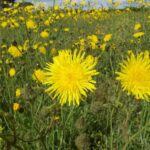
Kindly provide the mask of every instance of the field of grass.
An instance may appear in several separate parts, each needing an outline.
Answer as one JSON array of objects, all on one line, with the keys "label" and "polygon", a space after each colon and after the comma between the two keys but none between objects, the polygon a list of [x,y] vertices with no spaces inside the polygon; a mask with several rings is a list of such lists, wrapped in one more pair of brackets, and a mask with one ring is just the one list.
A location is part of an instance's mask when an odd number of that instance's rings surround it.
[{"label": "field of grass", "polygon": [[[150,150],[150,109],[149,98],[141,99],[137,99],[134,93],[128,94],[127,90],[123,91],[120,81],[116,80],[117,74],[120,70],[120,65],[132,52],[136,55],[146,51],[148,53],[150,49],[150,10],[143,8],[139,9],[111,10],[77,10],[69,8],[62,10],[56,7],[45,11],[42,7],[36,11],[33,6],[21,7],[16,6],[0,11],[0,104],[0,149],[3,150]],[[46,63],[55,63],[54,59],[58,57],[60,51],[68,50],[75,51],[76,49],[87,56],[90,55],[93,59],[96,58],[97,62],[95,69],[99,74],[92,77],[95,82],[96,89],[92,92],[85,90],[87,97],[82,93],[82,97],[79,105],[68,105],[67,101],[63,106],[59,101],[59,97],[53,98],[54,94],[49,95],[45,90],[48,85],[44,84],[45,72]],[[141,76],[135,72],[135,77],[139,81]],[[143,33],[139,37],[134,36],[136,33]],[[141,82],[147,79],[145,76]],[[62,69],[60,63],[60,70]]]}]

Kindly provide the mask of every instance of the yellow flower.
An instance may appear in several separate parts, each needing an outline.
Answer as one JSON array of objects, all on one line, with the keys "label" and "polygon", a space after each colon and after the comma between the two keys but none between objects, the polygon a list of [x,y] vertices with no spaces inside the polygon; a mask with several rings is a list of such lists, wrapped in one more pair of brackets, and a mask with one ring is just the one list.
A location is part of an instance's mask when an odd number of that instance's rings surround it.
[{"label": "yellow flower", "polygon": [[40,69],[36,69],[38,70],[34,70],[34,72],[32,76],[33,79],[41,83],[43,83],[45,79],[45,73]]},{"label": "yellow flower", "polygon": [[57,121],[61,118],[58,116],[54,116],[54,120]]},{"label": "yellow flower", "polygon": [[145,33],[143,32],[138,32],[132,35],[136,38],[139,38],[143,36],[144,36]]},{"label": "yellow flower", "polygon": [[42,31],[40,34],[41,37],[44,38],[48,38],[49,34],[47,31]]},{"label": "yellow flower", "polygon": [[22,56],[22,54],[21,50],[20,50],[15,46],[13,46],[11,45],[8,50],[8,54],[9,52],[11,56],[12,55],[14,58]]},{"label": "yellow flower", "polygon": [[28,50],[29,46],[29,40],[26,40],[23,45],[23,50],[26,51]]},{"label": "yellow flower", "polygon": [[47,26],[51,25],[50,24],[50,21],[48,20],[47,20],[43,23]]},{"label": "yellow flower", "polygon": [[8,58],[5,60],[6,65],[7,64],[10,64],[14,62]]},{"label": "yellow flower", "polygon": [[46,54],[46,48],[44,46],[40,46],[38,49],[40,53],[45,54]]},{"label": "yellow flower", "polygon": [[136,23],[134,27],[134,29],[135,31],[140,29],[141,28],[141,24],[140,23]]},{"label": "yellow flower", "polygon": [[85,45],[85,40],[83,39],[80,40],[80,45]]},{"label": "yellow flower", "polygon": [[92,49],[96,49],[96,43],[92,42],[90,42],[90,45]]},{"label": "yellow flower", "polygon": [[59,52],[55,49],[57,48],[52,48],[51,51],[52,56],[56,56],[58,53]]},{"label": "yellow flower", "polygon": [[68,28],[64,28],[64,31],[67,32],[71,29]]},{"label": "yellow flower", "polygon": [[15,112],[19,110],[20,108],[20,104],[18,103],[13,103],[13,111]]},{"label": "yellow flower", "polygon": [[107,42],[111,40],[112,36],[112,34],[106,34],[103,40],[105,41],[103,42]]},{"label": "yellow flower", "polygon": [[19,98],[21,94],[21,92],[20,88],[17,88],[15,93],[17,98]]},{"label": "yellow flower", "polygon": [[87,38],[90,42],[97,43],[98,41],[98,39],[96,35],[90,35],[92,36],[88,36]]},{"label": "yellow flower", "polygon": [[9,75],[12,77],[16,75],[16,69],[15,68],[11,68],[9,71]]},{"label": "yellow flower", "polygon": [[1,25],[4,29],[8,24],[7,22],[2,22]]},{"label": "yellow flower", "polygon": [[36,26],[33,20],[28,20],[26,23],[26,25],[28,29],[32,29],[36,28]]},{"label": "yellow flower", "polygon": [[128,2],[129,4],[135,2],[135,0],[128,0]]},{"label": "yellow flower", "polygon": [[97,58],[89,59],[89,57],[85,57],[85,52],[77,52],[77,49],[73,52],[70,51],[72,50],[61,50],[63,51],[59,51],[59,55],[53,58],[53,63],[47,63],[47,67],[45,69],[45,79],[44,84],[48,85],[46,92],[50,93],[49,94],[54,96],[54,100],[56,98],[60,100],[61,105],[67,103],[75,105],[75,104],[79,105],[82,98],[82,96],[87,97],[87,92],[89,91],[93,92],[92,91],[96,89],[95,85],[96,81],[91,78],[99,73],[95,70],[95,67],[97,63]]},{"label": "yellow flower", "polygon": [[36,43],[31,47],[35,50],[39,47],[41,43],[39,42],[40,43]]},{"label": "yellow flower", "polygon": [[106,43],[104,43],[100,45],[100,49],[103,51],[107,50],[106,49]]},{"label": "yellow flower", "polygon": [[85,1],[81,1],[80,4],[81,5],[83,6],[87,4],[86,3]]},{"label": "yellow flower", "polygon": [[117,81],[118,79],[121,83],[123,90],[123,91],[127,90],[129,95],[132,94],[138,99],[147,99],[150,95],[150,60],[149,53],[150,52],[146,51],[144,53],[142,52],[136,55],[130,52],[130,54],[128,58],[121,63],[121,68],[120,72],[116,72],[117,76],[118,74]]},{"label": "yellow flower", "polygon": [[57,10],[59,10],[59,6],[57,5],[55,5],[54,8],[55,12]]}]

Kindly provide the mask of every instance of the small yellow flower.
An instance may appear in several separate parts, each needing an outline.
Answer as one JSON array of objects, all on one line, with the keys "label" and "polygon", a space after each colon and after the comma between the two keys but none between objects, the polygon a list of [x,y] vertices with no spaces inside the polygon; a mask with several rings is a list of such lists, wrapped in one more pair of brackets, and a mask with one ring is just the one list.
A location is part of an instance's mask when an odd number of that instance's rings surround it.
[{"label": "small yellow flower", "polygon": [[91,42],[95,43],[95,45],[98,41],[98,37],[95,35],[90,35],[92,36],[88,36],[87,39]]},{"label": "small yellow flower", "polygon": [[50,24],[49,20],[47,20],[43,23],[47,26],[51,25]]},{"label": "small yellow flower", "polygon": [[55,5],[54,8],[55,12],[57,10],[59,10],[59,6],[57,5]]},{"label": "small yellow flower", "polygon": [[46,48],[44,46],[40,46],[38,49],[40,53],[45,54],[46,54]]},{"label": "small yellow flower", "polygon": [[28,50],[29,44],[29,40],[26,40],[23,45],[23,50],[26,51]]},{"label": "small yellow flower", "polygon": [[14,58],[22,56],[22,53],[20,49],[19,49],[15,46],[11,45],[8,50],[8,54],[9,52],[11,56],[12,55]]},{"label": "small yellow flower", "polygon": [[90,45],[93,50],[96,49],[96,43],[92,42],[91,41]]},{"label": "small yellow flower", "polygon": [[1,25],[1,27],[5,28],[8,24],[7,22],[2,22]]},{"label": "small yellow flower", "polygon": [[105,35],[103,40],[105,41],[103,42],[107,42],[111,40],[112,36],[112,34],[107,34]]},{"label": "small yellow flower", "polygon": [[49,34],[47,31],[42,31],[40,34],[41,37],[44,38],[48,38]]},{"label": "small yellow flower", "polygon": [[41,43],[39,42],[37,43],[36,43],[31,47],[35,50],[39,47]]},{"label": "small yellow flower", "polygon": [[104,43],[100,45],[100,49],[103,51],[107,50],[106,49],[106,43]]},{"label": "small yellow flower", "polygon": [[61,118],[58,116],[54,116],[54,120],[57,121]]},{"label": "small yellow flower", "polygon": [[140,29],[141,28],[141,24],[140,23],[136,23],[134,27],[135,32],[136,31]]},{"label": "small yellow flower", "polygon": [[58,53],[59,52],[55,49],[57,48],[52,48],[51,51],[52,56],[56,56]]},{"label": "small yellow flower", "polygon": [[86,3],[85,1],[81,1],[80,4],[81,5],[83,6],[87,4]]},{"label": "small yellow flower", "polygon": [[18,103],[13,103],[13,111],[15,112],[19,110],[20,108],[20,104]]},{"label": "small yellow flower", "polygon": [[11,77],[12,77],[16,75],[16,69],[15,68],[11,68],[9,71],[10,78]]},{"label": "small yellow flower", "polygon": [[64,31],[67,32],[71,29],[68,28],[64,28]]},{"label": "small yellow flower", "polygon": [[6,65],[7,64],[11,64],[13,61],[8,58],[5,60]]},{"label": "small yellow flower", "polygon": [[17,88],[15,93],[17,98],[19,98],[21,94],[21,89],[19,88]]},{"label": "small yellow flower", "polygon": [[36,26],[33,20],[28,20],[26,23],[26,25],[28,29],[32,29],[36,28]]},{"label": "small yellow flower", "polygon": [[143,32],[138,32],[134,34],[133,33],[133,37],[138,38],[142,37],[142,35],[143,37],[145,33]]},{"label": "small yellow flower", "polygon": [[45,79],[45,75],[44,71],[40,70],[42,69],[36,69],[38,70],[34,70],[34,72],[32,76],[33,80],[35,80],[41,83],[43,83]]}]

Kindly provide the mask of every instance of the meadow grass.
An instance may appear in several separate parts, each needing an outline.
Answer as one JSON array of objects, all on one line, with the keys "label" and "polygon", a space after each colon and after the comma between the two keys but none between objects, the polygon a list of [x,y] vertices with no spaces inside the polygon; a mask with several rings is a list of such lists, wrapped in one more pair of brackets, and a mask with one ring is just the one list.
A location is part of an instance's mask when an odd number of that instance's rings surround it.
[{"label": "meadow grass", "polygon": [[[1,125],[2,131],[0,132],[1,142],[1,149],[11,150],[77,150],[131,150],[150,150],[150,105],[147,101],[137,100],[131,95],[127,95],[127,92],[122,91],[120,83],[116,80],[116,76],[115,72],[119,70],[120,64],[127,56],[130,50],[137,53],[150,49],[150,10],[143,8],[139,9],[111,10],[111,11],[99,9],[100,10],[76,10],[67,8],[63,10],[55,8],[46,11],[42,9],[31,11],[33,8],[27,8],[15,6],[15,9],[6,9],[0,12],[0,58],[1,62],[0,66],[1,70],[0,75],[0,107]],[[96,67],[100,74],[95,77],[97,90],[92,93],[88,93],[88,97],[81,101],[80,106],[69,106],[67,105],[61,106],[57,100],[55,100],[45,92],[45,86],[36,79],[33,79],[33,74],[35,69],[41,69],[45,68],[46,62],[53,62],[53,57],[57,56],[59,51],[65,49],[82,49],[88,54],[98,57],[98,63]],[[140,23],[142,27],[138,30],[145,33],[143,37],[134,39],[133,34],[138,31],[134,31],[134,27],[136,23]],[[11,45],[20,49],[22,56],[14,58],[8,51]],[[87,36],[96,35],[98,38],[95,48],[91,48]],[[27,28],[26,23],[29,20],[34,20],[36,27],[32,29]],[[46,38],[41,38],[40,33],[45,30],[48,32],[49,36]],[[112,34],[112,38],[108,42],[104,42],[104,37],[108,34]],[[15,76],[11,77],[9,73],[10,68],[15,68],[16,72]],[[21,90],[21,94],[16,97],[16,91],[17,87]],[[14,109],[14,103],[19,104],[19,109]],[[81,38],[85,40],[85,44],[80,43]],[[39,50],[43,45],[46,50]],[[102,48],[103,43],[107,46]],[[48,25],[44,22],[48,20]]]}]

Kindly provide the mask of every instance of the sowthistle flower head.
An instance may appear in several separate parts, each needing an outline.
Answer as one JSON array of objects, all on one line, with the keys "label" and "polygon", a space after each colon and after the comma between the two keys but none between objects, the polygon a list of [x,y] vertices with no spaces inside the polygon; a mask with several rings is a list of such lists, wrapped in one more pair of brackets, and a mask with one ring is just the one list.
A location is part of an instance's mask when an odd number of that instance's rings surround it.
[{"label": "sowthistle flower head", "polygon": [[46,91],[50,94],[53,94],[55,100],[55,98],[56,98],[60,100],[61,105],[66,104],[64,103],[69,103],[69,105],[74,104],[72,105],[76,104],[79,105],[82,98],[82,96],[87,97],[87,92],[89,91],[93,92],[92,91],[96,89],[95,85],[96,81],[91,78],[99,73],[95,70],[95,67],[97,63],[97,59],[90,55],[89,56],[85,56],[85,52],[77,52],[77,50],[76,49],[73,53],[71,50],[61,50],[63,51],[59,51],[59,55],[53,58],[53,63],[47,63],[47,67],[45,69],[45,78],[44,85],[45,83],[48,87]]},{"label": "sowthistle flower head", "polygon": [[123,90],[126,91],[124,90],[128,91],[129,96],[131,94],[132,94],[138,99],[145,99],[147,100],[150,95],[150,61],[149,52],[147,51],[143,52],[142,52],[136,55],[135,55],[131,52],[128,58],[121,63],[121,67],[120,72],[116,72],[117,76],[117,81],[118,79],[121,83]]}]

